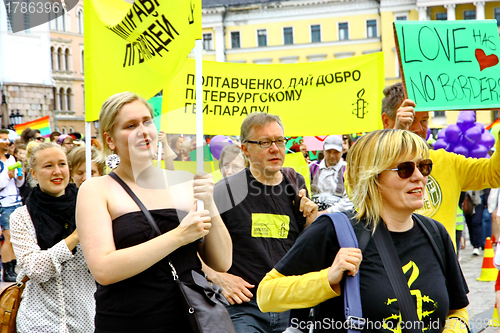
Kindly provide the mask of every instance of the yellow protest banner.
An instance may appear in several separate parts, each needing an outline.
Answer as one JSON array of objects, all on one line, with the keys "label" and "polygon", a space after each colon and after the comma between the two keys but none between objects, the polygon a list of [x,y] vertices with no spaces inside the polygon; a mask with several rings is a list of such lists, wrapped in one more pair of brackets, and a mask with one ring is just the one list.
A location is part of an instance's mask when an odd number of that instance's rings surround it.
[{"label": "yellow protest banner", "polygon": [[194,40],[201,37],[201,0],[136,0],[133,4],[120,0],[85,0],[84,34],[85,62],[85,121],[97,121],[102,103],[113,94],[125,91],[132,91],[147,99],[151,98],[161,90],[182,66],[194,46]]},{"label": "yellow protest banner", "polygon": [[[214,135],[218,134],[239,135],[241,123],[245,116],[253,112],[266,112],[280,116],[285,126],[285,134],[289,136],[301,135],[306,136],[340,134],[372,131],[382,128],[380,113],[382,96],[384,85],[384,63],[382,52],[339,60],[292,64],[268,65],[222,63],[203,61],[204,134]],[[167,133],[195,133],[195,72],[194,61],[188,59],[182,68],[163,90],[163,99],[161,128]]]}]

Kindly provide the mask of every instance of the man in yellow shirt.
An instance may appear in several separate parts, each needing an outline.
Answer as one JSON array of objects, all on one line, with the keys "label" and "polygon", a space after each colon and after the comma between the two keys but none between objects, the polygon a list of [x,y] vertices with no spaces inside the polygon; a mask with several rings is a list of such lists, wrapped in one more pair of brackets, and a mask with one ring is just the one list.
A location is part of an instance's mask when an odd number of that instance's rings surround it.
[{"label": "man in yellow shirt", "polygon": [[[483,158],[479,159],[469,158],[440,149],[430,151],[430,158],[433,162],[432,174],[428,178],[426,189],[424,205],[417,213],[430,217],[442,223],[450,235],[451,239],[455,244],[456,224],[456,217],[459,197],[461,191],[474,190],[481,190],[485,188],[500,188],[500,154],[493,154],[490,159]],[[427,135],[429,114],[425,112],[415,112],[414,108],[416,104],[411,100],[404,98],[402,83],[397,83],[384,89],[384,98],[382,104],[382,118],[384,129],[390,128],[410,130],[425,139]],[[496,145],[497,152],[500,146],[500,140],[497,140]]]}]

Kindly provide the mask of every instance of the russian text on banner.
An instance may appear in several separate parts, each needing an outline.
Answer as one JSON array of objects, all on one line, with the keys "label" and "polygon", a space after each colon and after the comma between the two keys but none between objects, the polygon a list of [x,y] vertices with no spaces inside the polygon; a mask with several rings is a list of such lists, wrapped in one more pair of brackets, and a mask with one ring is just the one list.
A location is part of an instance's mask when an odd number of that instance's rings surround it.
[{"label": "russian text on banner", "polygon": [[[285,134],[289,136],[307,135],[311,136],[373,131],[382,128],[380,113],[382,94],[384,87],[384,65],[382,52],[367,55],[337,60],[291,64],[265,65],[209,62],[203,61],[204,134],[214,135],[218,134],[239,135],[241,122],[251,112],[265,112],[280,116],[285,126]],[[166,133],[195,133],[195,86],[194,61],[189,59],[163,91],[162,128]]]},{"label": "russian text on banner", "polygon": [[128,91],[135,92],[148,100],[161,90],[181,67],[194,46],[195,39],[201,37],[201,0],[164,0],[136,1],[132,4],[122,0],[85,0],[85,76],[86,82],[85,121],[94,121],[98,119],[100,109],[104,101],[113,94]]},{"label": "russian text on banner", "polygon": [[403,80],[408,98],[416,102],[416,111],[460,110],[469,109],[489,109],[498,107],[500,103],[500,67],[499,63],[500,49],[500,42],[496,20],[468,21],[395,21],[394,26],[396,42]]}]

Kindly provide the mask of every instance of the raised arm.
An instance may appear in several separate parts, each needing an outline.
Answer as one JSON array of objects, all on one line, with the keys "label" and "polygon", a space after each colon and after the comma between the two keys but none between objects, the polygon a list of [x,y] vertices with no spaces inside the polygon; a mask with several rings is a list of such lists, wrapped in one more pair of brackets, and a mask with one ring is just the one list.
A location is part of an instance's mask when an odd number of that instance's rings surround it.
[{"label": "raised arm", "polygon": [[138,245],[123,249],[117,250],[113,239],[112,222],[107,206],[106,190],[104,180],[100,178],[91,178],[82,185],[79,191],[77,203],[76,216],[80,239],[87,263],[92,274],[98,283],[106,285],[118,282],[136,275],[150,267],[178,248],[205,236],[210,228],[210,217],[207,211],[196,212],[194,204],[188,215],[183,219],[178,227],[160,236]]},{"label": "raised arm", "polygon": [[202,176],[197,175],[193,183],[193,188],[194,198],[203,200],[205,204],[205,208],[209,211],[211,218],[212,225],[209,233],[201,244],[199,249],[200,255],[204,262],[216,271],[221,272],[225,272],[232,266],[232,243],[231,238],[227,229],[221,218],[213,197],[214,182],[212,175],[207,174]]}]

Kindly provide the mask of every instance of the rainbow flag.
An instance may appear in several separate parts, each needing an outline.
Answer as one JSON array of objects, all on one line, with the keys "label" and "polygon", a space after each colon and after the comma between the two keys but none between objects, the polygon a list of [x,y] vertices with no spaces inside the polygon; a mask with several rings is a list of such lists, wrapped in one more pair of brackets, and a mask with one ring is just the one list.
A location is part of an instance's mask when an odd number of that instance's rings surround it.
[{"label": "rainbow flag", "polygon": [[14,126],[17,134],[20,136],[24,129],[29,127],[32,129],[36,129],[40,130],[42,136],[45,137],[49,137],[51,133],[50,124],[49,125],[50,116],[46,116],[41,118]]},{"label": "rainbow flag", "polygon": [[492,127],[500,123],[500,120],[497,118],[494,122],[484,128],[489,131],[489,129],[490,131]]}]

